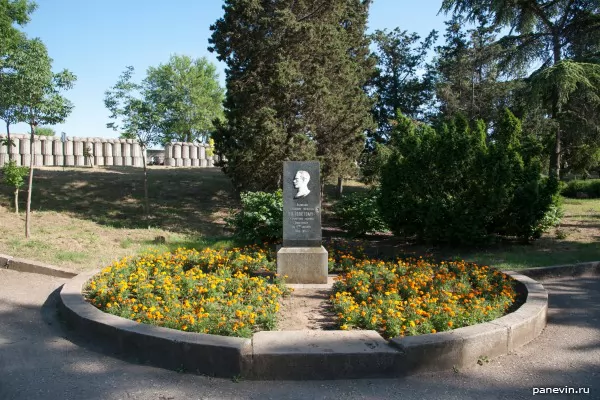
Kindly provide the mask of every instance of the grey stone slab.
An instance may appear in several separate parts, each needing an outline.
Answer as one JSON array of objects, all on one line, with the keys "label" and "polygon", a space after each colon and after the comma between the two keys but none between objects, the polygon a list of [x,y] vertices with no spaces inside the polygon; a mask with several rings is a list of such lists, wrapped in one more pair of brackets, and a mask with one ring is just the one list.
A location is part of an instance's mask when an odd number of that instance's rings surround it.
[{"label": "grey stone slab", "polygon": [[399,353],[375,331],[287,331],[257,332],[253,338],[252,371],[252,378],[259,379],[334,379],[379,376],[387,375],[398,367]]},{"label": "grey stone slab", "polygon": [[287,276],[286,282],[294,284],[328,284],[328,253],[323,246],[317,247],[282,247],[277,254],[277,273],[281,276]]},{"label": "grey stone slab", "polygon": [[322,242],[321,220],[320,163],[312,161],[285,161],[283,168],[283,210],[284,214],[283,227],[283,247],[320,247]]}]

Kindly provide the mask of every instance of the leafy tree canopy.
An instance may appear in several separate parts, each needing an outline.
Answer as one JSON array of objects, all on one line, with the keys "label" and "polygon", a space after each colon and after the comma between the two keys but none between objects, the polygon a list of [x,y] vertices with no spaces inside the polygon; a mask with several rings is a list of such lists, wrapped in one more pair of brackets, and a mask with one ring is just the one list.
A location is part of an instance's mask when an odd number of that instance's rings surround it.
[{"label": "leafy tree canopy", "polygon": [[176,141],[188,142],[201,141],[206,141],[210,132],[214,131],[213,120],[223,119],[223,105],[224,91],[219,85],[216,67],[205,58],[194,59],[183,55],[173,55],[168,63],[149,68],[145,82],[147,100],[164,110],[165,114],[161,123],[165,142]]}]

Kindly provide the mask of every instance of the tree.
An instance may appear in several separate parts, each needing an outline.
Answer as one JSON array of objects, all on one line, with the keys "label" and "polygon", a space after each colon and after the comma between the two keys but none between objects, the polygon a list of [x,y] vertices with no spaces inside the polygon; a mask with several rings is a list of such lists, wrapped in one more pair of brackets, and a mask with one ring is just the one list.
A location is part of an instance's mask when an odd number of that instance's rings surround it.
[{"label": "tree", "polygon": [[14,197],[15,213],[18,214],[19,212],[18,198],[19,192],[20,187],[24,184],[24,177],[28,175],[29,172],[27,167],[17,166],[15,161],[10,161],[2,167],[2,171],[3,179],[6,184],[14,188]]},{"label": "tree", "polygon": [[377,30],[371,37],[377,48],[376,55],[378,62],[376,75],[372,82],[371,87],[378,98],[374,108],[374,113],[378,126],[373,138],[380,143],[386,143],[392,128],[390,121],[397,119],[398,111],[410,118],[423,120],[425,111],[424,107],[432,101],[434,91],[432,75],[428,73],[422,73],[426,68],[425,60],[428,52],[437,39],[437,31],[432,31],[424,40],[419,43],[420,37],[415,33],[408,33],[397,28],[390,32],[386,30]]},{"label": "tree", "polygon": [[216,67],[205,58],[194,59],[183,55],[173,55],[167,64],[162,64],[148,69],[146,78],[148,99],[166,111],[161,124],[164,136],[163,142],[179,141],[183,142],[206,141],[209,135],[214,129],[213,121],[223,119],[223,105],[224,91],[219,85]]},{"label": "tree", "polygon": [[15,52],[14,62],[16,67],[19,86],[16,92],[21,95],[16,99],[19,108],[17,113],[19,121],[26,121],[30,126],[31,131],[30,144],[30,158],[26,220],[26,237],[30,238],[30,213],[33,179],[34,144],[36,127],[40,124],[48,124],[52,125],[62,123],[71,112],[73,108],[73,104],[59,93],[72,87],[77,77],[70,72],[65,70],[55,74],[51,69],[52,60],[48,55],[45,45],[38,38],[22,42],[19,50]]},{"label": "tree", "polygon": [[226,0],[224,7],[225,15],[211,27],[212,33],[209,50],[218,53],[218,59],[227,63],[225,110],[226,122],[218,123],[214,136],[217,151],[228,159],[222,166],[239,190],[273,190],[282,186],[282,161],[287,160],[303,160],[318,159],[321,163],[323,180],[350,174],[364,145],[364,132],[373,126],[370,114],[371,102],[363,88],[373,71],[374,61],[370,55],[365,30],[369,1],[345,1],[287,0],[275,2],[263,0]]},{"label": "tree", "polygon": [[36,130],[36,135],[41,136],[49,136],[47,137],[55,136],[56,134],[55,130],[53,128],[47,127],[37,127]]},{"label": "tree", "polygon": [[[461,114],[467,117],[470,121],[482,120],[487,124],[492,124],[499,116],[498,111],[513,105],[515,93],[523,86],[520,79],[511,80],[503,69],[500,63],[503,50],[496,40],[499,29],[490,25],[488,20],[483,14],[478,17],[477,25],[471,29],[465,29],[467,23],[463,17],[459,15],[446,22],[446,43],[436,48],[437,56],[435,61],[436,81],[436,94],[441,115],[445,117]],[[512,71],[511,75],[521,79],[523,73],[519,71]]]},{"label": "tree", "polygon": [[[6,124],[7,138],[1,140],[9,147],[15,145],[11,139],[10,132],[10,125],[19,122],[17,117],[16,110],[18,108],[15,96],[19,95],[15,86],[15,66],[13,62],[14,54],[26,39],[25,35],[12,24],[25,25],[29,20],[29,15],[34,11],[36,7],[35,3],[25,0],[0,0],[0,94],[0,117]],[[12,154],[9,150],[8,156],[10,162],[12,159]]]},{"label": "tree", "polygon": [[[600,26],[600,2],[596,0],[557,0],[553,1],[539,0],[443,0],[442,10],[466,15],[467,19],[473,21],[483,14],[490,16],[496,26],[511,28],[511,33],[498,41],[506,51],[505,62],[514,69],[529,67],[533,61],[542,62],[537,74],[550,67],[557,67],[566,57],[577,55],[588,57],[597,50]],[[550,168],[558,177],[561,165],[562,133],[564,128],[560,123],[560,118],[563,111],[563,99],[569,94],[561,92],[561,81],[565,80],[553,74],[548,78],[557,79],[550,85],[544,84],[543,88],[549,90],[544,96],[550,99],[548,113],[552,119],[559,122],[556,126],[554,137],[554,148],[551,158]],[[532,83],[541,82],[534,79]],[[554,70],[559,72],[561,68]]]},{"label": "tree", "polygon": [[128,66],[111,89],[106,91],[104,102],[111,114],[110,118],[118,121],[107,123],[107,127],[115,130],[122,130],[121,137],[136,138],[142,150],[144,197],[144,211],[147,220],[150,213],[148,193],[148,180],[146,156],[146,151],[149,146],[158,142],[160,137],[160,123],[165,111],[154,103],[147,100],[147,82],[145,81],[140,84],[132,82],[134,70],[133,66]]}]

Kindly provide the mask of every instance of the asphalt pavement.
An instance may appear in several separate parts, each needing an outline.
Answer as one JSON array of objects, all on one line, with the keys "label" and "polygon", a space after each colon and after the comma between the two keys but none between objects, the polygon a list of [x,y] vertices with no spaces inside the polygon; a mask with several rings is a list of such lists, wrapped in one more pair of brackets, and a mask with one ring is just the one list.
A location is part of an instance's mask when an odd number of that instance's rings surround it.
[{"label": "asphalt pavement", "polygon": [[[548,325],[541,336],[512,354],[485,362],[470,369],[392,379],[368,379],[325,381],[252,381],[215,378],[156,368],[113,354],[101,344],[87,340],[61,322],[56,311],[57,294],[65,279],[0,269],[0,400],[110,400],[267,399],[528,399],[542,397],[557,399],[600,399],[600,276],[569,277],[541,280],[550,295]],[[549,388],[556,388],[556,392],[582,389],[580,394],[542,394]]]}]

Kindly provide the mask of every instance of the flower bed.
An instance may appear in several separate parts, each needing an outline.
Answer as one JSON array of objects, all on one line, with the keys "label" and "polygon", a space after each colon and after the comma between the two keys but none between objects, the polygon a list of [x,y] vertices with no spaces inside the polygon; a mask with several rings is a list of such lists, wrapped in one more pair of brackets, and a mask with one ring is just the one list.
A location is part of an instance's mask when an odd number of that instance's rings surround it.
[{"label": "flower bed", "polygon": [[90,303],[105,312],[143,323],[187,331],[231,336],[250,337],[254,331],[275,329],[276,313],[279,308],[279,298],[287,292],[282,282],[276,278],[270,283],[266,278],[250,275],[248,271],[256,271],[267,268],[269,262],[261,250],[253,247],[245,250],[237,249],[228,251],[208,249],[200,251],[179,249],[172,253],[149,253],[134,259],[126,258],[102,270],[86,287],[84,294]]},{"label": "flower bed", "polygon": [[464,262],[442,262],[437,264],[421,259],[411,259],[403,261],[387,262],[372,260],[355,261],[354,268],[341,274],[334,286],[334,294],[330,297],[338,319],[339,328],[345,330],[355,328],[376,330],[386,338],[439,332],[492,320],[504,315],[515,299],[516,295],[512,279],[495,269]]}]

